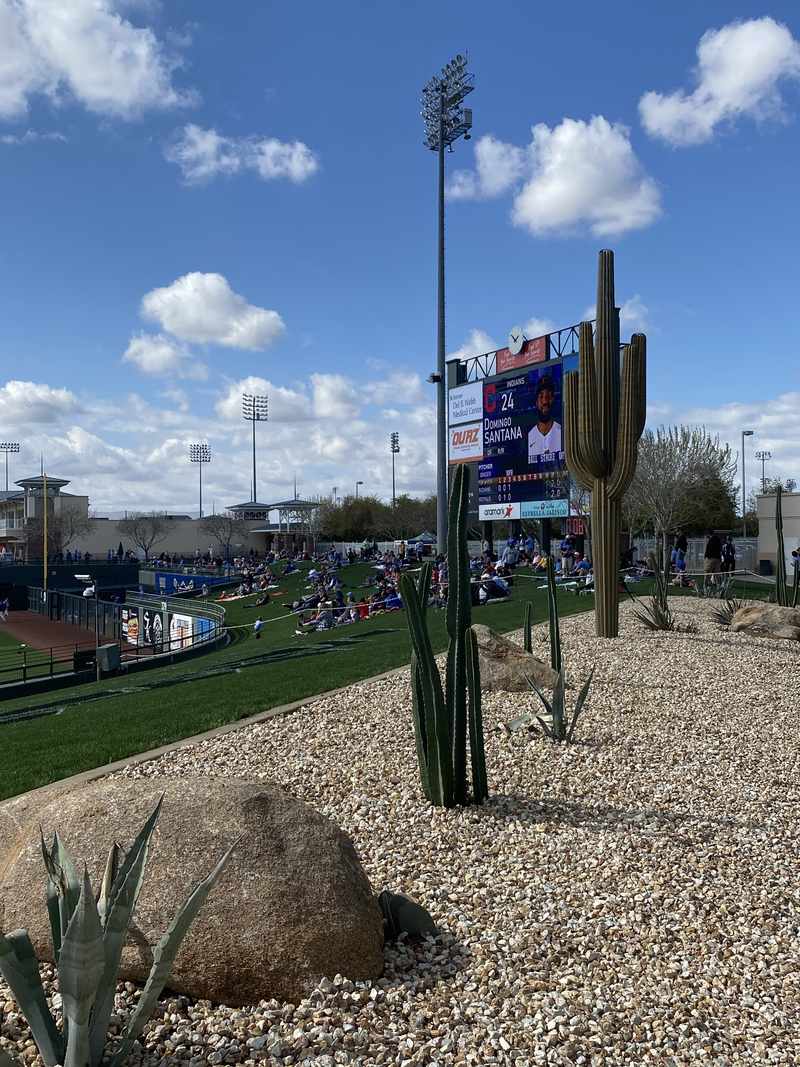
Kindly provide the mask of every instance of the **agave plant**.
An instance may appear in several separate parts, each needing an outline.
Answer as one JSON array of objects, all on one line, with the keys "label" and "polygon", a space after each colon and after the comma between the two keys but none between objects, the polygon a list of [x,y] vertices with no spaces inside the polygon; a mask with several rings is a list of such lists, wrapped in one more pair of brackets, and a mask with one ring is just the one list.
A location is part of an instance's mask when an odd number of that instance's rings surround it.
[{"label": "agave plant", "polygon": [[[114,1052],[103,1061],[124,942],[144,878],[151,838],[162,806],[163,794],[114,878],[116,847],[112,845],[97,903],[86,870],[80,879],[57,831],[50,851],[42,837],[42,852],[47,873],[47,902],[64,1024],[60,1034],[47,1004],[34,951],[27,930],[18,930],[6,936],[0,933],[0,970],[28,1024],[46,1067],[106,1067],[120,1067],[151,1015],[167,979],[184,936],[232,854],[232,845],[213,870],[191,891],[155,948],[151,971],[126,1030]],[[12,1058],[0,1050],[0,1067],[20,1067]]]},{"label": "agave plant", "polygon": [[546,736],[555,741],[569,744],[573,742],[575,728],[584,706],[595,670],[594,667],[579,693],[571,719],[567,726],[568,716],[565,694],[566,685],[565,670],[561,669],[554,689],[551,703],[526,674],[526,679],[530,687],[537,695],[543,704],[550,723],[546,722],[538,713],[528,712],[505,724],[506,731],[511,732],[523,726],[532,724],[535,719]]},{"label": "agave plant", "polygon": [[655,594],[647,601],[639,603],[640,607],[632,613],[650,631],[675,631],[675,621],[668,604],[663,604]]},{"label": "agave plant", "polygon": [[743,601],[738,599],[728,598],[723,600],[721,604],[712,610],[711,615],[713,620],[724,628],[730,627],[733,617],[743,605]]}]

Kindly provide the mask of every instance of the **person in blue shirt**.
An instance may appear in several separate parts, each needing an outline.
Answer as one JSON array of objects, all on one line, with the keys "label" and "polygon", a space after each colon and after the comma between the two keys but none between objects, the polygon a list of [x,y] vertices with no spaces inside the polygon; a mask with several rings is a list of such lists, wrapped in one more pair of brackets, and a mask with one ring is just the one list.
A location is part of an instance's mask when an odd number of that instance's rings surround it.
[{"label": "person in blue shirt", "polygon": [[255,621],[253,626],[255,637],[259,640],[261,636],[261,632],[260,632],[264,624],[263,619],[260,615]]}]

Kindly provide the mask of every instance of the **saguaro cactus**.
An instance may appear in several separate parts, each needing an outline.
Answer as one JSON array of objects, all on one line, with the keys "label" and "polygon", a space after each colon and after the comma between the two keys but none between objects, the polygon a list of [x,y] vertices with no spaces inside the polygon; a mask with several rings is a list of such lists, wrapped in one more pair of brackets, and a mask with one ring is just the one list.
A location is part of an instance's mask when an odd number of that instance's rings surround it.
[{"label": "saguaro cactus", "polygon": [[618,320],[615,307],[613,251],[603,249],[599,254],[596,334],[594,340],[591,323],[581,323],[579,337],[579,371],[566,373],[564,383],[564,439],[567,466],[573,478],[591,493],[591,513],[593,535],[597,636],[618,637],[620,555],[621,547],[621,501],[635,474],[638,442],[644,428],[646,395],[646,339],[644,334],[635,334],[624,350],[620,383]]}]

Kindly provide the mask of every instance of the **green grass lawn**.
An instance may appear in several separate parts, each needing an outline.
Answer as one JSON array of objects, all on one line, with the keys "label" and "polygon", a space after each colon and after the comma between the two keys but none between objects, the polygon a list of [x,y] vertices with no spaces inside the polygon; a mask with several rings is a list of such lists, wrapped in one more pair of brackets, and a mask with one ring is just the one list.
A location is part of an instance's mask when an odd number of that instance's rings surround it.
[{"label": "green grass lawn", "polygon": [[[394,612],[336,630],[295,636],[295,619],[282,606],[306,588],[306,568],[278,586],[288,594],[275,597],[267,608],[246,608],[256,597],[227,604],[227,619],[234,640],[225,649],[181,663],[77,688],[0,703],[0,799],[112,762],[298,699],[349,684],[409,663],[412,650],[404,612]],[[502,632],[522,627],[525,601],[531,599],[535,623],[547,619],[547,597],[541,581],[530,580],[522,569],[508,603],[476,608],[472,618]],[[358,598],[371,590],[357,588],[373,569],[358,564],[340,572],[346,589],[353,588]],[[446,648],[445,611],[429,611],[430,634],[436,652]],[[593,608],[593,598],[572,596],[562,590],[558,598],[562,616]],[[258,613],[265,617],[261,640],[255,640],[251,627]]]},{"label": "green grass lawn", "polygon": [[[234,640],[224,649],[195,659],[99,683],[0,703],[0,800],[50,782],[158,747],[276,706],[334,689],[409,663],[411,649],[405,613],[395,612],[331,631],[295,636],[295,618],[282,607],[306,588],[305,568],[278,586],[287,594],[275,596],[266,608],[247,608],[256,597],[227,604],[227,619]],[[542,581],[529,579],[526,569],[521,569],[509,602],[474,609],[473,619],[504,633],[522,627],[525,601],[532,601],[534,623],[547,620],[547,595]],[[560,589],[559,606],[561,617],[594,608],[592,596],[576,597]],[[346,590],[353,588],[358,598],[371,590],[358,588],[372,569],[358,564],[340,571]],[[427,618],[435,651],[446,649],[445,611],[431,611]],[[737,583],[733,596],[764,596],[764,585]],[[251,626],[260,613],[266,622],[260,640],[254,638]],[[632,586],[637,596],[652,592],[652,580]],[[696,596],[692,590],[670,589],[670,595]]]}]

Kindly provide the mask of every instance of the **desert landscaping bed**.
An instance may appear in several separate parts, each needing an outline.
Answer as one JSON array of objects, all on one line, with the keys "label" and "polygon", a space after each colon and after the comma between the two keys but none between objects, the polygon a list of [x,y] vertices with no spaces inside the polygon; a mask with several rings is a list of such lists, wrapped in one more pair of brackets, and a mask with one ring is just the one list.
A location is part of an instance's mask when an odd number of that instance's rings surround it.
[{"label": "desert landscaping bed", "polygon": [[[596,639],[590,614],[561,622],[568,682],[579,683],[598,665],[575,746],[559,746],[522,729],[509,736],[499,725],[537,704],[535,696],[487,694],[484,707],[490,799],[482,808],[434,809],[421,796],[413,744],[408,675],[359,685],[289,716],[265,722],[127,769],[123,776],[226,776],[275,781],[328,816],[351,836],[374,888],[407,892],[431,911],[441,932],[434,940],[386,946],[386,974],[375,983],[355,983],[331,974],[305,1002],[220,1006],[167,997],[130,1060],[135,1065],[262,1062],[269,1064],[470,1064],[795,1063],[800,1061],[800,976],[798,804],[800,713],[800,656],[797,643],[729,633],[711,621],[712,604],[679,597],[670,601],[679,623],[695,622],[698,633],[645,633],[624,606],[619,641]],[[12,1001],[2,1014],[4,1045],[35,1064],[36,1052]],[[125,1016],[138,991],[128,984],[118,993],[118,1017]],[[534,632],[534,652],[547,659],[547,627]]]}]

